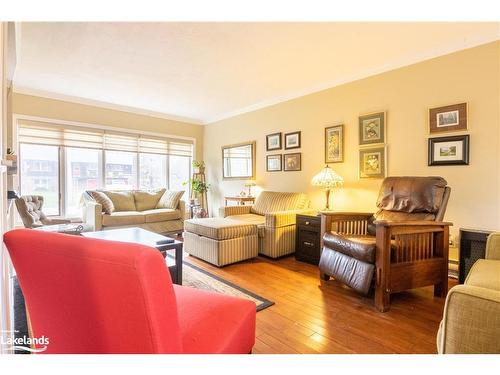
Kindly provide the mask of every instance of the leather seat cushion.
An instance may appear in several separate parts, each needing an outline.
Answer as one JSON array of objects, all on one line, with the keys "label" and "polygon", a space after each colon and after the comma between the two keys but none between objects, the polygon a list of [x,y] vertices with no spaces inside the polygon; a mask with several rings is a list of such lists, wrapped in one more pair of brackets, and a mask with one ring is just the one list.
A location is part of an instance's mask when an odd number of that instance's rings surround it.
[{"label": "leather seat cushion", "polygon": [[323,238],[324,242],[324,247],[326,247],[367,263],[375,263],[376,239],[374,236],[364,235],[345,235],[334,232],[326,233]]},{"label": "leather seat cushion", "polygon": [[112,214],[106,214],[102,215],[102,226],[117,226],[128,225],[141,224],[145,223],[145,216],[142,212],[134,211],[121,211],[117,212],[113,212]]},{"label": "leather seat cushion", "polygon": [[337,280],[349,286],[358,292],[365,294],[368,294],[372,283],[375,266],[374,264],[367,263],[328,248],[324,248],[320,260],[319,267],[322,273],[332,276]]},{"label": "leather seat cushion", "polygon": [[178,210],[163,208],[165,209],[154,209],[142,211],[145,216],[145,223],[152,223],[172,220],[176,220],[181,218],[180,210]]}]

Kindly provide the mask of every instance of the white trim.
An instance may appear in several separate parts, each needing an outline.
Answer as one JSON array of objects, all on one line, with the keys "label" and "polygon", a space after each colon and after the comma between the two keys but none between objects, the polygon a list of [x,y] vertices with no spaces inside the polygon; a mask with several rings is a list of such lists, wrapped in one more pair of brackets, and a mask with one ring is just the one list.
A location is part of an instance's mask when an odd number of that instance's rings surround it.
[{"label": "white trim", "polygon": [[204,125],[210,125],[216,122],[250,112],[275,105],[284,102],[329,89],[338,86],[373,76],[390,71],[409,66],[428,60],[464,50],[499,40],[498,36],[492,37],[480,38],[473,40],[462,41],[448,45],[444,48],[438,50],[428,51],[415,56],[410,56],[404,57],[394,62],[390,63],[374,68],[362,71],[350,76],[325,83],[292,93],[286,94],[256,103],[249,106],[238,109],[215,116],[204,122]]},{"label": "white trim", "polygon": [[197,125],[201,126],[205,124],[202,120],[181,116],[173,115],[135,107],[105,102],[97,100],[73,96],[26,87],[13,84],[13,92],[20,94],[33,96],[79,104],[113,110],[152,117],[186,123],[190,125]]}]

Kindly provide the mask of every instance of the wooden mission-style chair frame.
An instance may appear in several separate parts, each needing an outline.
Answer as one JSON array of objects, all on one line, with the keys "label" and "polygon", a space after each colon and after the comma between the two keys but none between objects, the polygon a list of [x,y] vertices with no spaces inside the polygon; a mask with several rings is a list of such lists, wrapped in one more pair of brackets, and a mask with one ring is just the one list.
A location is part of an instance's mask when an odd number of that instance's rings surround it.
[{"label": "wooden mission-style chair frame", "polygon": [[[440,213],[436,216],[436,220],[391,221],[385,220],[373,220],[374,213],[353,213],[321,212],[321,250],[324,244],[323,237],[325,233],[333,231],[341,235],[368,236],[368,227],[372,222],[376,230],[375,270],[374,275],[375,307],[383,313],[390,308],[390,294],[425,286],[434,285],[434,295],[440,297],[446,297],[448,290],[449,227],[452,223],[441,221],[449,196],[450,188],[446,187]],[[328,280],[330,276],[322,272],[321,276],[324,280]]]}]

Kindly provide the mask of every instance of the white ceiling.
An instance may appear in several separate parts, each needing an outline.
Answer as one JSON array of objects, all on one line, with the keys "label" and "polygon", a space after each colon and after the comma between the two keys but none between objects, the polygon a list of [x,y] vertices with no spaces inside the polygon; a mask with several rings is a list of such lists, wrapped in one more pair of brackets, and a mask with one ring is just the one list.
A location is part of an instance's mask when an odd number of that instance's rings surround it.
[{"label": "white ceiling", "polygon": [[52,23],[20,23],[18,39],[18,61],[14,78],[15,91],[133,111],[204,124],[357,79],[462,49],[499,39],[499,23]]}]

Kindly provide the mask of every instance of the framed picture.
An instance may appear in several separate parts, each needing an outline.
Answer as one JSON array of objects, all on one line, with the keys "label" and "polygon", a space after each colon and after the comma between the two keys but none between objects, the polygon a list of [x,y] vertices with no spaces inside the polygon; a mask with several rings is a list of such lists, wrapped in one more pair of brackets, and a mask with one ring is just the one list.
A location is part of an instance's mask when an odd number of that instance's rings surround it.
[{"label": "framed picture", "polygon": [[462,103],[458,104],[429,109],[429,133],[435,133],[467,130],[467,103]]},{"label": "framed picture", "polygon": [[266,138],[266,151],[280,150],[282,149],[281,138],[282,133],[280,131],[279,133],[275,133],[267,135]]},{"label": "framed picture", "polygon": [[266,158],[266,170],[269,172],[281,171],[282,169],[282,158],[281,154],[276,154],[278,155],[267,155]]},{"label": "framed picture", "polygon": [[301,146],[301,131],[296,131],[298,132],[286,133],[285,136],[285,149],[291,149],[300,148]]},{"label": "framed picture", "polygon": [[344,137],[343,134],[344,129],[344,125],[342,124],[325,128],[325,163],[332,163],[343,162]]},{"label": "framed picture", "polygon": [[386,149],[385,146],[370,148],[359,149],[359,178],[382,178],[386,177]]},{"label": "framed picture", "polygon": [[374,144],[381,143],[385,143],[385,134],[386,130],[385,117],[385,112],[373,113],[375,114],[364,115],[359,117],[359,144],[362,145]]},{"label": "framed picture", "polygon": [[428,141],[428,166],[447,165],[469,165],[469,135],[460,135],[458,136],[453,136],[429,138]]},{"label": "framed picture", "polygon": [[301,153],[292,153],[290,154],[284,154],[283,157],[284,168],[282,169],[285,171],[300,171],[301,169]]}]

